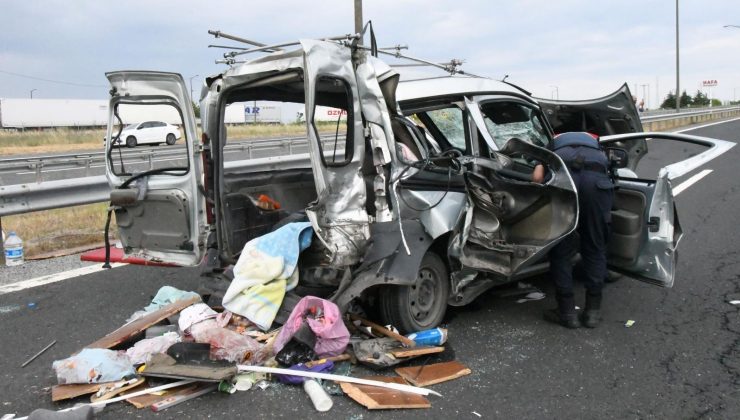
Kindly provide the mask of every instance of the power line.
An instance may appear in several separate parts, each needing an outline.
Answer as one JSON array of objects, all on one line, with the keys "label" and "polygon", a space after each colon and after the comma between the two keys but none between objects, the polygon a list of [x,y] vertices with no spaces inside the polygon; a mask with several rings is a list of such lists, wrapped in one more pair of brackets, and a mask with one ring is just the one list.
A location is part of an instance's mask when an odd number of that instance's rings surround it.
[{"label": "power line", "polygon": [[0,73],[18,77],[58,84],[68,85],[81,87],[102,88],[106,88],[109,86],[79,83],[63,81],[54,80],[37,77],[11,72],[0,70]]}]

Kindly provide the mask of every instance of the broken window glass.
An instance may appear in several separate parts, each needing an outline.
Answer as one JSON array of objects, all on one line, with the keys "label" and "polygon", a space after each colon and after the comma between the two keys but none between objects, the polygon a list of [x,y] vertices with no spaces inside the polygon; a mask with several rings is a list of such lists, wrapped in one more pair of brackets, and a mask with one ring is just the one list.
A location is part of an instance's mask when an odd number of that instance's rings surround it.
[{"label": "broken window glass", "polygon": [[535,109],[519,103],[501,101],[482,103],[481,109],[486,127],[498,149],[502,149],[508,140],[515,137],[541,147],[549,148],[550,138],[547,132],[539,114]]}]

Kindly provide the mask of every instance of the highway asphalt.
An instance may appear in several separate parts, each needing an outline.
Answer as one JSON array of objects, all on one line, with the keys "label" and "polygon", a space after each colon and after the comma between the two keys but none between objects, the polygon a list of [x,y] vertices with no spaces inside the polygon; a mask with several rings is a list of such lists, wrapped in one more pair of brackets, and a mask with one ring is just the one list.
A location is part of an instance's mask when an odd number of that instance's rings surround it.
[{"label": "highway asphalt", "polygon": [[[738,418],[740,407],[740,307],[728,302],[740,299],[740,249],[736,237],[739,232],[735,218],[740,202],[740,187],[737,174],[740,149],[736,146],[723,155],[673,183],[675,187],[704,169],[713,171],[678,195],[676,199],[685,236],[681,242],[676,282],[672,289],[660,288],[625,278],[605,288],[604,323],[597,329],[567,330],[543,321],[542,310],[553,306],[552,289],[545,277],[528,280],[548,295],[545,300],[516,303],[517,297],[501,297],[492,290],[464,308],[450,308],[443,324],[449,329],[449,350],[441,356],[417,360],[421,363],[453,358],[469,366],[473,374],[451,382],[432,386],[443,397],[430,397],[432,409],[370,412],[348,398],[334,397],[334,407],[329,413],[317,414],[301,388],[282,386],[227,395],[216,392],[156,414],[120,403],[107,408],[99,418],[381,418],[554,418],[703,418],[710,419]],[[51,404],[49,388],[56,383],[51,364],[120,326],[131,313],[146,305],[160,286],[169,285],[194,290],[200,282],[197,269],[126,266],[40,287],[0,295],[0,355],[0,413],[26,414],[37,407],[62,408],[71,404]],[[697,152],[693,148],[653,141],[644,164],[653,169]],[[688,133],[740,142],[740,120],[697,129]],[[24,369],[19,365],[54,339],[57,344]],[[635,322],[630,328],[624,325],[629,319]],[[27,307],[28,302],[35,302],[35,310]],[[368,373],[360,368],[355,374]]]}]

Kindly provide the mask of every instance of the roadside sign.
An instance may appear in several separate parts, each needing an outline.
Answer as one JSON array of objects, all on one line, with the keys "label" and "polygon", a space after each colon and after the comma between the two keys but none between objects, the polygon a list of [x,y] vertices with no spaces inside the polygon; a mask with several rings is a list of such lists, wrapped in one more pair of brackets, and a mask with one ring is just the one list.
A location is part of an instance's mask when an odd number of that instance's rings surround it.
[{"label": "roadside sign", "polygon": [[702,81],[702,86],[705,87],[714,87],[718,85],[718,81],[715,79],[713,80],[706,80]]}]

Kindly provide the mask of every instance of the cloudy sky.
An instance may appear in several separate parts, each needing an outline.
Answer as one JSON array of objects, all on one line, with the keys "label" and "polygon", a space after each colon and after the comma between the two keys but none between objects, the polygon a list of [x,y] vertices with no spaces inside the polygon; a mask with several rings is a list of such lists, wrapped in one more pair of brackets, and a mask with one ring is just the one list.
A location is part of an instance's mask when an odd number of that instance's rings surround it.
[{"label": "cloudy sky", "polygon": [[[498,79],[508,74],[510,79],[543,98],[559,95],[560,99],[580,99],[605,95],[626,81],[651,106],[675,87],[675,2],[671,0],[513,0],[364,0],[364,18],[373,20],[379,45],[409,44],[408,54],[442,62],[454,58],[465,60],[464,70]],[[268,43],[344,34],[353,30],[353,0],[190,1],[28,0],[0,0],[0,98],[27,97],[32,88],[36,98],[106,98],[106,71],[126,69],[148,69],[180,72],[197,86],[203,76],[220,72],[225,66],[213,63],[224,51],[206,48],[210,44],[229,44],[224,40],[214,40],[206,30],[215,29]],[[727,100],[740,95],[740,28],[722,28],[728,24],[740,25],[740,2],[736,0],[681,0],[681,87],[693,95],[705,79],[719,80],[712,96]]]}]

